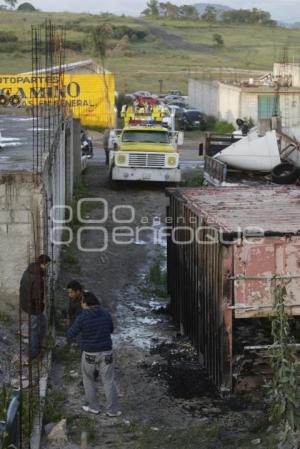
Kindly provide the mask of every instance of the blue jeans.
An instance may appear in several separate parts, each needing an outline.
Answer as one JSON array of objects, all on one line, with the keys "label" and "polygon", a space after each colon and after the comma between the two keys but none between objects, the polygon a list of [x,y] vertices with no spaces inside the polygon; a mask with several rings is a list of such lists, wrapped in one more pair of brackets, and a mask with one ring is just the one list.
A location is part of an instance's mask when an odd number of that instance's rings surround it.
[{"label": "blue jeans", "polygon": [[30,324],[31,330],[31,358],[35,358],[38,354],[40,352],[42,340],[46,333],[46,318],[44,314],[43,313],[39,315],[31,315],[30,320],[31,320]]}]

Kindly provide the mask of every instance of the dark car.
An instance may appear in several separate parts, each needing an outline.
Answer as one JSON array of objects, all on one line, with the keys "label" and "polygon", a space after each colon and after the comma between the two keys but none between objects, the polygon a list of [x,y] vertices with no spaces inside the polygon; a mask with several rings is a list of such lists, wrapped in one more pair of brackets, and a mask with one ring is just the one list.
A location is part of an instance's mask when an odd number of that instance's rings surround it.
[{"label": "dark car", "polygon": [[207,129],[207,119],[205,114],[200,111],[196,109],[189,109],[184,111],[182,115],[177,119],[177,126],[179,129],[186,130],[191,130],[198,129],[203,131]]},{"label": "dark car", "polygon": [[93,144],[91,139],[88,135],[86,130],[82,129],[81,130],[80,134],[81,144],[81,153],[83,157],[85,155],[89,157],[87,158],[92,158],[93,156]]}]

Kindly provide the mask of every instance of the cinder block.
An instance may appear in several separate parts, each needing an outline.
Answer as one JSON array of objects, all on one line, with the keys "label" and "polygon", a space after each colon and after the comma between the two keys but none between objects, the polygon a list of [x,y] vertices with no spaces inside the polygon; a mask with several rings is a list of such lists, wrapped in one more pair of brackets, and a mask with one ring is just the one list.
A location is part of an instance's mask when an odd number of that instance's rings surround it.
[{"label": "cinder block", "polygon": [[6,194],[6,185],[4,184],[0,184],[0,197],[5,196]]},{"label": "cinder block", "polygon": [[7,224],[11,223],[11,212],[8,210],[0,210],[0,224]]},{"label": "cinder block", "polygon": [[30,211],[26,210],[13,210],[11,214],[12,218],[12,223],[23,223],[27,224],[31,222],[31,215]]},{"label": "cinder block", "polygon": [[10,236],[14,236],[17,238],[21,238],[21,237],[26,239],[26,241],[32,241],[33,239],[32,228],[31,224],[10,224],[8,227],[8,234],[10,238]]},{"label": "cinder block", "polygon": [[[0,224],[0,233],[1,237],[5,238],[4,237],[8,232],[8,224]],[[0,246],[2,250],[3,245],[1,241],[0,240]]]}]

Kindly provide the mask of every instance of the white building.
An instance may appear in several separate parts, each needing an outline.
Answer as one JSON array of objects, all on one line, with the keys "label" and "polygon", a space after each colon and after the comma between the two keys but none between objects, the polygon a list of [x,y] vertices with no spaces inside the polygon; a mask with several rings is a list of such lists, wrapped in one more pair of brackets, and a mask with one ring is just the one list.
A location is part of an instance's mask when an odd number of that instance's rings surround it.
[{"label": "white building", "polygon": [[300,64],[286,64],[286,65],[275,63],[273,73],[269,73],[257,80],[250,79],[246,82],[226,82],[202,80],[189,80],[188,96],[190,105],[199,109],[208,115],[213,115],[219,120],[224,120],[229,122],[235,124],[237,118],[250,118],[256,123],[261,119],[269,119],[276,114],[282,116],[282,123],[284,127],[296,127],[300,126]]}]

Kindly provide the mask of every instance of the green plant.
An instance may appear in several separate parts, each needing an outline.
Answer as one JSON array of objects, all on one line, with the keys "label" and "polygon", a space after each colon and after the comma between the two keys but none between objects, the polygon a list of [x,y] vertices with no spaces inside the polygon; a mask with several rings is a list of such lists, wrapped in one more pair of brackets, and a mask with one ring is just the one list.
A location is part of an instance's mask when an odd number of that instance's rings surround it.
[{"label": "green plant", "polygon": [[0,421],[6,421],[8,407],[12,398],[12,391],[13,391],[12,387],[4,385],[3,384],[0,390]]},{"label": "green plant", "polygon": [[223,46],[224,44],[224,40],[221,34],[217,33],[214,33],[212,38],[214,43],[218,46]]},{"label": "green plant", "polygon": [[234,127],[232,124],[225,121],[221,121],[217,122],[213,130],[214,132],[222,134],[231,133],[234,131]]},{"label": "green plant", "polygon": [[210,131],[214,130],[217,123],[217,118],[215,116],[211,115],[210,115],[208,116],[207,117],[207,129]]},{"label": "green plant", "polygon": [[0,31],[0,41],[1,43],[16,42],[18,41],[18,38],[13,32],[9,31]]},{"label": "green plant", "polygon": [[49,391],[48,389],[48,393],[46,399],[44,413],[44,418],[46,423],[60,421],[63,417],[63,404],[65,400],[65,396],[63,393],[55,391]]},{"label": "green plant", "polygon": [[[288,443],[293,444],[297,438],[297,431],[299,431],[299,409],[300,391],[299,384],[300,362],[298,359],[290,332],[290,318],[287,313],[285,307],[285,301],[287,297],[287,283],[277,283],[274,290],[275,306],[275,315],[272,321],[272,331],[273,343],[269,350],[270,359],[273,372],[270,395],[271,401],[270,420],[281,430],[278,437],[280,445]],[[293,448],[299,446],[291,446]]]},{"label": "green plant", "polygon": [[153,294],[161,298],[165,298],[168,296],[167,289],[167,275],[166,271],[162,269],[161,265],[161,261],[158,259],[150,266],[148,274],[146,276],[146,281],[148,285],[149,294]]},{"label": "green plant", "polygon": [[98,425],[97,420],[95,417],[76,415],[67,415],[67,424],[71,431],[71,439],[77,442],[80,438],[81,434],[81,430],[84,429],[87,433],[89,442],[94,442],[96,438],[97,432],[97,427]]},{"label": "green plant", "polygon": [[0,323],[2,323],[4,325],[8,326],[12,324],[13,323],[13,319],[12,316],[11,316],[4,312],[0,312]]},{"label": "green plant", "polygon": [[203,175],[198,170],[196,171],[192,171],[186,174],[185,173],[185,178],[183,184],[184,187],[199,187],[203,185]]}]

